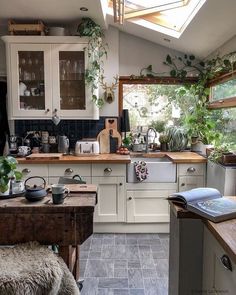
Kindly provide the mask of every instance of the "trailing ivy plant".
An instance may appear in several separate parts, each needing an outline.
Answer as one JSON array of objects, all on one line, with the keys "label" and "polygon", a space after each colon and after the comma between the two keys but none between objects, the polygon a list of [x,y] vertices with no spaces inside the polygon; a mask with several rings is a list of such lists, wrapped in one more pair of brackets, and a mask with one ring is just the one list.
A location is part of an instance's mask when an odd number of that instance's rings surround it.
[{"label": "trailing ivy plant", "polygon": [[88,57],[88,65],[85,71],[85,81],[89,86],[91,90],[92,96],[92,100],[98,107],[102,107],[105,103],[103,98],[98,97],[95,93],[98,88],[101,81],[101,77],[102,77],[104,73],[103,64],[103,58],[107,56],[107,44],[104,44],[103,39],[104,35],[103,31],[99,25],[95,23],[92,19],[88,18],[82,18],[82,21],[79,26],[78,29],[79,36],[85,36],[89,37],[88,46],[84,49],[87,53]]}]

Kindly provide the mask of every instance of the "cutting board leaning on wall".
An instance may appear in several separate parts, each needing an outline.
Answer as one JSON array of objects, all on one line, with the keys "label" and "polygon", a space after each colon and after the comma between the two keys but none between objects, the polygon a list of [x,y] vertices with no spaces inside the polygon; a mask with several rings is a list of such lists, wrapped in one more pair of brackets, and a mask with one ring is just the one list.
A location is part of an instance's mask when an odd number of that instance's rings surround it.
[{"label": "cutting board leaning on wall", "polygon": [[116,149],[120,147],[122,142],[121,136],[120,134],[117,130],[117,119],[106,119],[105,126],[107,127],[104,129],[98,134],[97,139],[100,145],[100,153],[105,153],[116,152]]}]

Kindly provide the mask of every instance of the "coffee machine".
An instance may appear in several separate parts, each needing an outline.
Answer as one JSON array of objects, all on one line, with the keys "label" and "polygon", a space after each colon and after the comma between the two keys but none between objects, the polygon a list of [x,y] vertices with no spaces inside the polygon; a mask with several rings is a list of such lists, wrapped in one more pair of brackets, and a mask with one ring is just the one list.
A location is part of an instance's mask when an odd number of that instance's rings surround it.
[{"label": "coffee machine", "polygon": [[17,143],[17,136],[15,135],[10,135],[9,140],[9,150],[11,154],[13,154],[17,153],[18,146]]}]

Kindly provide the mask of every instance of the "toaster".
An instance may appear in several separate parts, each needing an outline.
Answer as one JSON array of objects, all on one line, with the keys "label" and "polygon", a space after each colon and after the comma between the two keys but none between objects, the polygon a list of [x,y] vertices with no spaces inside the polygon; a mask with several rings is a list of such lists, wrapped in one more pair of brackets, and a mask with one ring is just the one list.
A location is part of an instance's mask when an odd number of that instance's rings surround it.
[{"label": "toaster", "polygon": [[82,154],[99,154],[99,142],[97,141],[77,141],[75,147],[75,155],[78,156]]}]

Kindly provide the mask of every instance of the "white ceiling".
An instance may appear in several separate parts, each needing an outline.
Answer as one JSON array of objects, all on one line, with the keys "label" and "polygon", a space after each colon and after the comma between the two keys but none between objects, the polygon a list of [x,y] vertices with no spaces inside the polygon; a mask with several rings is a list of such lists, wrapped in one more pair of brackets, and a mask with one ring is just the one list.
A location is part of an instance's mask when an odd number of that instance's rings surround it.
[{"label": "white ceiling", "polygon": [[[225,43],[235,35],[236,21],[235,13],[236,13],[236,0],[206,0],[206,2],[183,33],[179,39],[174,38],[142,27],[136,24],[126,21],[124,25],[116,25],[120,30],[148,40],[180,51],[186,53],[190,53],[194,54],[198,57],[203,58]],[[0,24],[6,24],[8,19],[15,19],[36,20],[41,19],[46,23],[54,23],[58,25],[63,25],[71,22],[78,21],[81,17],[88,16],[105,28],[110,24],[114,25],[112,17],[104,15],[105,8],[107,0],[42,0],[38,1],[34,0],[0,0]],[[88,8],[88,12],[82,12],[79,8],[84,6]],[[165,37],[171,42],[164,41]]]}]

